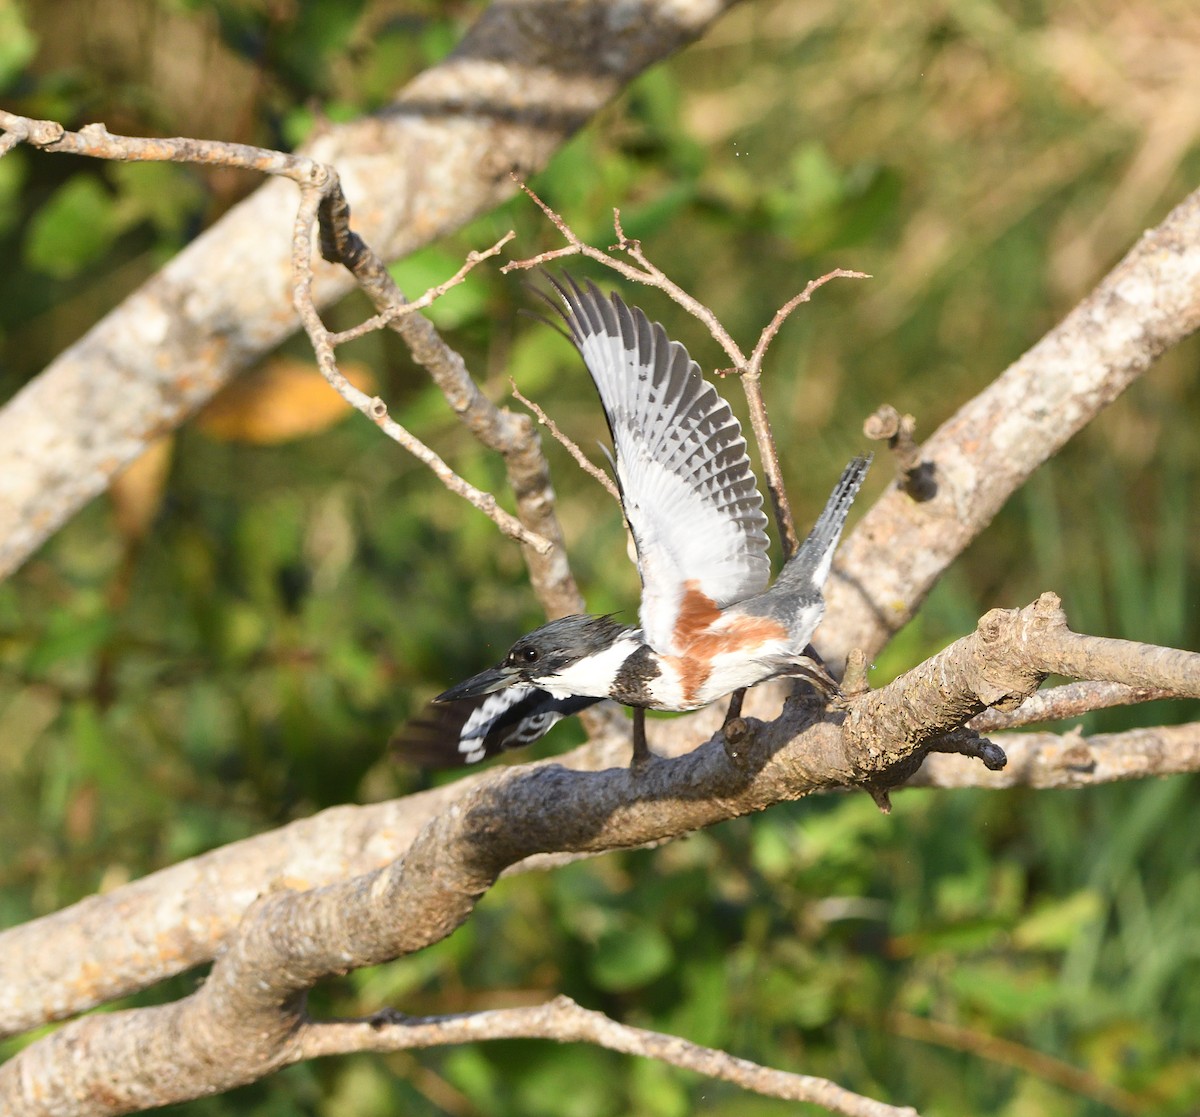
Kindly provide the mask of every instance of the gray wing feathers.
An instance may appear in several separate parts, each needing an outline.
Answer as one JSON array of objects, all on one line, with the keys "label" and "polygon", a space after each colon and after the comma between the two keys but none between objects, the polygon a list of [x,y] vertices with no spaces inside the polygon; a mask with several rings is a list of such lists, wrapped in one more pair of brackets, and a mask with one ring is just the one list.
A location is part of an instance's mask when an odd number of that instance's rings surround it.
[{"label": "gray wing feathers", "polygon": [[624,507],[637,547],[643,586],[643,623],[649,642],[656,648],[668,642],[684,581],[692,580],[721,607],[762,590],[770,579],[766,519],[738,420],[680,343],[669,340],[663,328],[614,294],[608,299],[590,282],[584,289],[568,277],[565,285],[552,280],[568,311],[562,315],[597,387],[613,439]]}]

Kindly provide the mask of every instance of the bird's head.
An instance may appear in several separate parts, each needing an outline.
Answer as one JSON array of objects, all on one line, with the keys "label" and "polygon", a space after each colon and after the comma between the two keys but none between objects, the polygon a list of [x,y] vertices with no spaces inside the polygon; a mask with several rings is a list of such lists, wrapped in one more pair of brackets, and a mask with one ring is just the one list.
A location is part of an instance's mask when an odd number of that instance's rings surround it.
[{"label": "bird's head", "polygon": [[611,648],[633,630],[605,616],[572,615],[549,622],[518,640],[500,664],[458,684],[440,695],[435,701],[445,703],[479,696],[518,684],[533,685],[553,691],[557,689],[555,681],[568,669]]}]

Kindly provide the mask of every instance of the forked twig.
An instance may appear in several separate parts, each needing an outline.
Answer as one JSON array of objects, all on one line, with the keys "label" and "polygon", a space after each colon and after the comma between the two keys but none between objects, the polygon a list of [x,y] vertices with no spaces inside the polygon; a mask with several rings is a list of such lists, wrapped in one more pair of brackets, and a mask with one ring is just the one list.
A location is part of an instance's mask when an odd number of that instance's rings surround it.
[{"label": "forked twig", "polygon": [[[807,283],[805,289],[788,301],[765,327],[748,358],[711,309],[682,289],[646,256],[639,241],[624,234],[619,208],[614,210],[614,228],[618,241],[606,252],[582,241],[565,220],[530,188],[513,175],[521,190],[538,206],[563,237],[568,246],[505,264],[500,271],[525,270],[570,256],[581,255],[602,264],[626,278],[660,290],[704,324],[731,361],[731,371],[739,376],[746,397],[750,421],[755,437],[785,556],[790,557],[798,547],[798,538],[784,484],[779,457],[761,387],[762,366],[769,345],[792,311],[822,286],[835,278],[870,278],[864,273],[839,268]],[[634,265],[611,254],[616,251],[624,253]]]},{"label": "forked twig", "polygon": [[345,344],[383,328],[403,316],[428,307],[452,288],[462,283],[470,272],[480,263],[499,254],[500,250],[516,236],[511,229],[489,248],[481,251],[473,250],[468,253],[464,263],[455,274],[441,283],[428,289],[418,298],[397,303],[347,330],[329,333],[331,342],[335,347]]},{"label": "forked twig", "polygon": [[[327,330],[312,298],[313,272],[312,266],[313,232],[318,220],[318,213],[328,193],[341,190],[335,178],[304,186],[294,225],[292,262],[294,303],[314,351],[319,369],[334,389],[349,403],[378,426],[381,430],[429,468],[444,486],[489,516],[504,533],[544,554],[553,547],[551,542],[526,528],[517,518],[500,508],[493,494],[477,489],[454,472],[436,453],[389,416],[386,404],[378,397],[370,397],[350,383],[340,370],[335,357],[336,335]],[[427,292],[422,298],[390,310],[391,318],[410,313],[420,305],[427,305],[437,296]],[[446,286],[452,285],[481,260],[500,250],[498,245],[465,264],[459,276],[447,282]]]}]

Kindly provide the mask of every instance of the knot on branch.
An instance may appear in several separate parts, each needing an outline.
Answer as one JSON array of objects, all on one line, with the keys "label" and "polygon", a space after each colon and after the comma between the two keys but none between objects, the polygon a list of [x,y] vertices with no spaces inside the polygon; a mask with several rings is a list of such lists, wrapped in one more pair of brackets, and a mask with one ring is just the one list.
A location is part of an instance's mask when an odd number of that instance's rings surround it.
[{"label": "knot on branch", "polygon": [[32,123],[28,130],[28,139],[37,146],[50,146],[61,141],[67,132],[64,126],[57,122],[48,120],[39,120]]},{"label": "knot on branch", "polygon": [[991,609],[979,622],[976,633],[978,640],[971,655],[972,689],[983,706],[1007,711],[1014,709],[1037,690],[1047,675],[1034,666],[1039,646],[1051,635],[1051,631],[1066,627],[1066,621],[1056,594],[1048,593],[1042,595],[1035,603],[1020,610]]},{"label": "knot on branch", "polygon": [[883,404],[865,420],[863,427],[864,435],[869,439],[877,441],[886,440],[894,458],[901,488],[915,501],[922,502],[932,499],[936,494],[933,463],[922,461],[920,449],[915,439],[916,419],[912,414],[902,414],[891,404]]},{"label": "knot on branch", "polygon": [[841,692],[843,699],[853,698],[869,692],[868,669],[867,655],[862,648],[853,648],[848,654],[841,684]]},{"label": "knot on branch", "polygon": [[1034,606],[1034,614],[1057,627],[1063,628],[1067,627],[1066,617],[1061,604],[1061,600],[1057,594],[1052,591],[1046,591],[1041,594]]}]

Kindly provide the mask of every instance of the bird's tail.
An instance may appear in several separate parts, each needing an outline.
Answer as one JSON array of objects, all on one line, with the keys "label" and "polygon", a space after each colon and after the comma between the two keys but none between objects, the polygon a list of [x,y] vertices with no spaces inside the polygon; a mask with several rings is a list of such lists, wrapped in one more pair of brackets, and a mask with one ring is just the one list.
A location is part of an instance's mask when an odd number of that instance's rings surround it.
[{"label": "bird's tail", "polygon": [[871,464],[872,455],[855,457],[846,467],[812,530],[796,553],[783,568],[777,583],[798,591],[809,589],[819,591],[828,576],[834,553],[850,508]]}]

